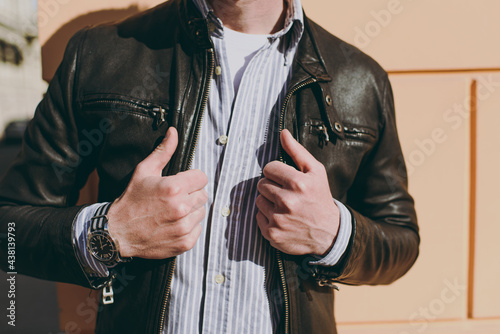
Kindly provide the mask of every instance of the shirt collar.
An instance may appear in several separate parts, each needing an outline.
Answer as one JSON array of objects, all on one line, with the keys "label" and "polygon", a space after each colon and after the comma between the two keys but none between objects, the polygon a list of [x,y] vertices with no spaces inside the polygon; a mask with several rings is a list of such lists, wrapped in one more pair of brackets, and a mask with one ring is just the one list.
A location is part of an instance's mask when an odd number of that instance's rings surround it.
[{"label": "shirt collar", "polygon": [[[302,35],[304,30],[304,21],[301,0],[284,0],[287,4],[287,12],[286,14],[284,28],[270,36],[270,38],[278,38],[284,36],[293,28],[294,33],[292,39],[288,48],[292,48],[296,46]],[[223,33],[223,25],[219,18],[218,19],[213,10],[207,2],[206,0],[192,0],[205,19],[209,19],[214,26],[214,33],[222,35]]]}]

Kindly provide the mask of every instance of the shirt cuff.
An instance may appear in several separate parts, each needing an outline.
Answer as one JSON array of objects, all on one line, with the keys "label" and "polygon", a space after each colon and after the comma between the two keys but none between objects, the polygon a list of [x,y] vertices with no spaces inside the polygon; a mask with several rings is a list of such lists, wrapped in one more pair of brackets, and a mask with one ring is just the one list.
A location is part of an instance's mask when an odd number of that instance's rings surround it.
[{"label": "shirt cuff", "polygon": [[80,212],[76,218],[73,230],[73,236],[76,246],[76,254],[78,259],[88,278],[101,278],[109,276],[108,268],[103,264],[97,261],[87,250],[87,232],[91,223],[91,219],[99,208],[108,203],[97,203],[84,208]]},{"label": "shirt cuff", "polygon": [[318,259],[319,260],[308,262],[312,265],[332,266],[336,265],[346,250],[351,236],[352,230],[352,217],[350,211],[346,208],[344,204],[334,199],[340,213],[340,224],[338,233],[334,244],[329,253],[323,257]]}]

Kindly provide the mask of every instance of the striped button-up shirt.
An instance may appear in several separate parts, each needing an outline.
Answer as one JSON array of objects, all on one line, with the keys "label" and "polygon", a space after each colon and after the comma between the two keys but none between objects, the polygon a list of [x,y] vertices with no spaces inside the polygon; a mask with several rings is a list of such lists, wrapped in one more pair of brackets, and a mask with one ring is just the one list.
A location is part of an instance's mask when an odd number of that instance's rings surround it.
[{"label": "striped button-up shirt", "polygon": [[[237,92],[231,74],[223,25],[204,0],[193,0],[203,16],[207,18],[216,57],[216,69],[212,79],[210,93],[193,162],[192,168],[201,169],[208,177],[209,182],[206,188],[209,198],[206,204],[207,214],[202,223],[203,229],[201,235],[193,249],[178,256],[172,282],[165,333],[272,333],[278,327],[283,314],[283,303],[274,249],[262,236],[256,222],[257,209],[255,203],[258,194],[257,183],[266,164],[278,158],[279,136],[278,127],[280,109],[291,74],[291,67],[297,46],[304,29],[300,0],[289,0],[284,29],[269,36],[246,64]],[[80,259],[84,266],[92,268],[100,276],[108,275],[107,269],[91,257],[85,250],[85,232],[89,221],[99,204],[85,208],[79,216],[75,231],[81,253]],[[351,232],[350,213],[341,203],[336,202],[340,209],[341,225],[335,245],[327,256],[316,263],[323,265],[334,265],[344,252]]]}]

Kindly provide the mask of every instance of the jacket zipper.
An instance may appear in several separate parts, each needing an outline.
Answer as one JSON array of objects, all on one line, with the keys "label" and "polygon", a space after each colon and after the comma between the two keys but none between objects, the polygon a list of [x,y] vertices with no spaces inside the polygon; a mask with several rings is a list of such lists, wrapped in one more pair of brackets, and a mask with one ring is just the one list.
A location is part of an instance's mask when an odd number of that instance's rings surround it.
[{"label": "jacket zipper", "polygon": [[148,103],[138,103],[127,101],[111,99],[101,99],[99,100],[93,100],[85,102],[84,101],[84,105],[101,104],[118,104],[123,105],[137,109],[143,110],[147,114],[155,118],[155,127],[157,128],[161,126],[166,120],[166,110],[159,105],[155,105]]},{"label": "jacket zipper", "polygon": [[[204,113],[208,100],[211,80],[215,65],[214,53],[214,49],[212,48],[208,50],[209,60],[209,68],[208,75],[206,83],[206,88],[204,92],[200,113],[198,117],[198,121],[195,130],[193,144],[192,144],[188,159],[187,170],[190,170],[194,157],[194,155],[198,140]],[[174,274],[175,264],[176,259],[174,258],[171,262],[168,272],[166,290],[162,305],[160,316],[160,320],[159,333],[161,334],[163,329],[164,324],[166,315],[166,310],[170,292],[172,279]]]},{"label": "jacket zipper", "polygon": [[[280,134],[284,127],[284,122],[285,110],[288,103],[293,94],[304,87],[310,84],[314,83],[318,81],[316,78],[312,77],[308,79],[307,79],[296,85],[289,91],[285,97],[281,110],[279,124],[279,133],[280,131]],[[279,156],[279,160],[284,163],[283,156],[283,149],[280,142]]]},{"label": "jacket zipper", "polygon": [[[290,311],[288,291],[286,281],[284,269],[284,265],[281,252],[277,248],[276,251],[278,265],[285,304],[285,329],[284,334],[289,334]],[[284,122],[285,110],[289,101],[293,94],[304,87],[317,81],[317,79],[312,77],[296,85],[289,91],[285,97],[281,110],[279,124],[279,132],[281,133],[284,127]],[[279,160],[284,163],[283,154],[283,149],[280,142],[279,156]]]},{"label": "jacket zipper", "polygon": [[195,150],[198,142],[199,136],[199,132],[200,132],[206,106],[208,101],[211,81],[212,77],[214,71],[215,63],[214,49],[212,48],[208,50],[209,60],[209,69],[208,76],[206,84],[206,89],[203,98],[199,117],[198,122],[196,126],[194,139],[189,156],[188,161],[187,169],[190,169],[193,161],[194,157]]}]

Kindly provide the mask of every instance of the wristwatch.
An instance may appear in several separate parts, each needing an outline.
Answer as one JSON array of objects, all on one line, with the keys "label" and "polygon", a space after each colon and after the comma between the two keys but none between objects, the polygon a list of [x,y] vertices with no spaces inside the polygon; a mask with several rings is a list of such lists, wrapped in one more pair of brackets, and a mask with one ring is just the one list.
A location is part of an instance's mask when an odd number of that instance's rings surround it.
[{"label": "wristwatch", "polygon": [[118,242],[110,234],[108,230],[108,219],[106,215],[109,210],[111,203],[107,203],[99,208],[91,219],[91,223],[88,229],[87,236],[87,249],[92,256],[98,261],[108,267],[113,267],[117,264],[123,262],[128,262],[132,260],[132,257],[125,258],[120,256]]}]

